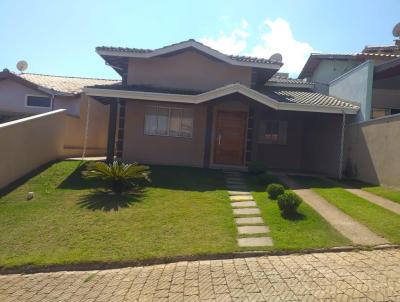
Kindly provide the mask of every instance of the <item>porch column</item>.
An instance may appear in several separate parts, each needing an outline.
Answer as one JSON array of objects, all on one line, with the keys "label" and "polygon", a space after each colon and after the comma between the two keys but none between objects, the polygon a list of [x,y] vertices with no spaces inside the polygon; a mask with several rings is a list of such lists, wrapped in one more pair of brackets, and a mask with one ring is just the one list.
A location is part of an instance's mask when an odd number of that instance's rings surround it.
[{"label": "porch column", "polygon": [[107,151],[107,155],[106,159],[107,163],[112,163],[114,159],[115,146],[116,130],[117,114],[118,104],[119,100],[117,101],[110,101],[109,108],[109,119],[108,130]]},{"label": "porch column", "polygon": [[203,165],[206,169],[210,166],[211,154],[211,148],[212,132],[213,114],[214,108],[213,103],[209,102],[207,105],[206,122],[206,131],[205,135],[204,152],[204,156]]}]

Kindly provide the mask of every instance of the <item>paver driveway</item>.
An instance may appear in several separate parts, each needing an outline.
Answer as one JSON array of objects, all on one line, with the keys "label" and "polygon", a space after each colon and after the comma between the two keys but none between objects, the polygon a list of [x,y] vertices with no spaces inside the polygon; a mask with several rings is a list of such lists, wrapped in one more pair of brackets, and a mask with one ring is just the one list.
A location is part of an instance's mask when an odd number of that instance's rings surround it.
[{"label": "paver driveway", "polygon": [[44,273],[21,275],[0,275],[0,301],[163,301],[196,301],[202,299],[224,301],[288,301],[293,300],[310,301],[326,299],[333,299],[337,301],[361,300],[366,301],[400,301],[400,249],[389,249],[388,250],[353,252],[327,253],[300,255],[258,257],[226,260],[181,262],[164,265],[96,271]]}]

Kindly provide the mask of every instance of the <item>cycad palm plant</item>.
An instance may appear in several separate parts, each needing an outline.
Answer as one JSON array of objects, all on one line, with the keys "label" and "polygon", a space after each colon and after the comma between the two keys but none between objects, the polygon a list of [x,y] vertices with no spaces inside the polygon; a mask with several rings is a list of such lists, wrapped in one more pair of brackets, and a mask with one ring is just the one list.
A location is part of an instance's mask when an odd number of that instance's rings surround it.
[{"label": "cycad palm plant", "polygon": [[126,164],[115,161],[109,164],[102,162],[91,162],[87,164],[86,170],[82,173],[85,179],[98,179],[102,180],[107,183],[110,189],[114,192],[119,194],[125,191],[129,191],[138,187],[145,182],[150,182],[150,174],[149,167],[135,163],[130,164]]}]

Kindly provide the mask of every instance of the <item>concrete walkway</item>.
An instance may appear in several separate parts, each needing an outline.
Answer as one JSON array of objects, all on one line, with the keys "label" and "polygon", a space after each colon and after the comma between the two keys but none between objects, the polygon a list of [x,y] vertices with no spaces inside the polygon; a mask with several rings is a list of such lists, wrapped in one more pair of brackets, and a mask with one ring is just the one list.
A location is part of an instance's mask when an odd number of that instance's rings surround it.
[{"label": "concrete walkway", "polygon": [[273,244],[272,239],[267,234],[269,233],[269,229],[265,224],[261,216],[261,213],[257,205],[248,189],[246,184],[240,173],[236,171],[225,171],[224,173],[227,187],[233,209],[233,212],[235,216],[235,221],[238,231],[239,238],[237,240],[239,247],[257,247],[272,246]]},{"label": "concrete walkway", "polygon": [[141,267],[133,267],[95,271],[77,271],[48,273],[0,275],[0,301],[5,302],[65,301],[69,302],[134,301],[284,301],[400,301],[400,249],[388,249],[386,250],[295,255],[241,258],[221,260],[181,262]]},{"label": "concrete walkway", "polygon": [[343,235],[349,239],[355,244],[360,245],[366,245],[370,246],[390,243],[384,238],[379,236],[373,232],[364,225],[355,220],[351,217],[343,212],[316,193],[310,189],[299,189],[300,187],[296,182],[286,175],[279,175],[279,177],[284,184],[289,187],[309,205],[316,211],[329,223],[338,231]]},{"label": "concrete walkway", "polygon": [[364,199],[369,201],[370,202],[382,207],[388,210],[400,215],[400,204],[387,199],[376,195],[372,193],[365,191],[361,189],[347,188],[345,188],[345,190]]}]

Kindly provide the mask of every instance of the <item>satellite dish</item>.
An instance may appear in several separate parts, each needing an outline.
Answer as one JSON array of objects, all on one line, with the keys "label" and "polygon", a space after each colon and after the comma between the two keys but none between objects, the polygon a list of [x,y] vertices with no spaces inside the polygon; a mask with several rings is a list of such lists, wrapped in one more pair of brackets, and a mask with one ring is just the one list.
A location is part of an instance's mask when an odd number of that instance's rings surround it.
[{"label": "satellite dish", "polygon": [[400,37],[400,22],[396,24],[393,29],[392,33],[394,37]]},{"label": "satellite dish", "polygon": [[273,54],[270,58],[270,60],[278,62],[282,62],[282,55],[280,53],[277,53]]},{"label": "satellite dish", "polygon": [[21,73],[25,71],[28,67],[28,63],[26,61],[22,60],[21,60],[17,62],[16,66],[17,68]]}]

